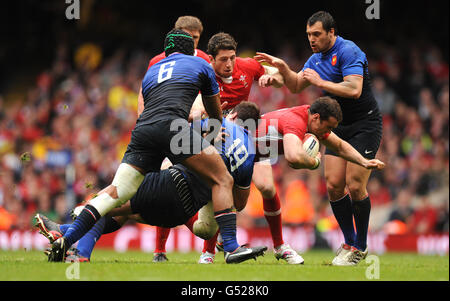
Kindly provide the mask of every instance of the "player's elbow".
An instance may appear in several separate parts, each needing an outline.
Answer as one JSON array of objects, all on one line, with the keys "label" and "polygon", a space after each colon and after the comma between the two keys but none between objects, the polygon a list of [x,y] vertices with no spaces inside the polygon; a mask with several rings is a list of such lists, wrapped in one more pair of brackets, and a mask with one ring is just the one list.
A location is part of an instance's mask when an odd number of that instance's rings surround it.
[{"label": "player's elbow", "polygon": [[353,89],[350,94],[350,98],[355,99],[359,99],[362,93],[362,90],[360,89]]},{"label": "player's elbow", "polygon": [[291,168],[298,169],[302,168],[304,167],[304,163],[300,154],[292,152],[287,152],[289,153],[285,153],[285,158]]}]

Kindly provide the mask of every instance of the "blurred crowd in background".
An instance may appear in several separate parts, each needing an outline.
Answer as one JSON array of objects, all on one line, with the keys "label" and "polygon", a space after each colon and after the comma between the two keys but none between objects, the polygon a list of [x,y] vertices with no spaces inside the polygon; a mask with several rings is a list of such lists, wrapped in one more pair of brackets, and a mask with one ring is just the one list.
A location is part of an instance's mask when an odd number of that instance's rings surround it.
[{"label": "blurred crowd in background", "polygon": [[[9,103],[0,92],[0,229],[30,229],[35,212],[40,212],[59,222],[70,222],[69,212],[74,206],[110,183],[129,141],[137,116],[137,94],[150,58],[163,51],[159,48],[151,51],[143,47],[106,47],[100,43],[84,42],[74,45],[62,41],[52,51],[51,60],[23,90],[20,99]],[[418,44],[416,40],[401,36],[403,48],[381,41],[370,43],[354,40],[367,55],[374,93],[383,115],[383,138],[377,157],[387,164],[385,171],[373,172],[368,185],[368,190],[372,201],[371,230],[395,234],[449,232],[449,74],[448,57],[434,41],[424,39]],[[282,204],[282,215],[285,225],[315,226],[319,232],[338,228],[330,208],[322,168],[315,171],[290,169],[282,157],[273,168]],[[260,106],[262,113],[287,107],[312,103],[322,92],[312,86],[299,94],[293,95],[285,88],[260,88],[255,82],[249,99]],[[261,195],[252,185],[248,206],[237,218],[241,227],[265,227]],[[308,47],[299,52],[295,41],[282,43],[272,54],[284,59],[295,70],[299,71],[311,53]],[[240,40],[238,55],[245,57],[252,56],[258,50]],[[201,39],[205,44],[209,36],[204,34]],[[162,30],[160,34],[161,42],[166,31]]]}]

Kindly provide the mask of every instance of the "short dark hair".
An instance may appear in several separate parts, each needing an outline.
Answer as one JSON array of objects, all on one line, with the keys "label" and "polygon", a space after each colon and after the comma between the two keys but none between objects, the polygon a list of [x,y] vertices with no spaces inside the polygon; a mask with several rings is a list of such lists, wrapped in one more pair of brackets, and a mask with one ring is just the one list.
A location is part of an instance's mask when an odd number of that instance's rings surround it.
[{"label": "short dark hair", "polygon": [[343,117],[341,108],[338,102],[334,99],[328,96],[324,96],[319,98],[310,105],[309,112],[312,114],[318,113],[320,116],[320,120],[325,121],[329,119],[329,117],[334,117],[339,123],[342,121]]},{"label": "short dark hair", "polygon": [[175,52],[179,52],[188,55],[193,55],[195,50],[194,47],[194,41],[191,35],[183,30],[177,29],[172,29],[166,36],[164,43],[164,49],[166,57]]},{"label": "short dark hair", "polygon": [[325,11],[319,11],[315,13],[307,20],[307,25],[310,26],[314,25],[316,22],[320,21],[325,31],[328,32],[333,28],[334,28],[334,34],[337,35],[337,28],[336,23],[334,19],[331,14]]},{"label": "short dark hair", "polygon": [[221,32],[219,32],[211,37],[208,42],[207,48],[207,52],[214,57],[218,54],[219,50],[235,50],[236,52],[237,47],[237,43],[231,35],[227,33]]},{"label": "short dark hair", "polygon": [[232,111],[237,113],[237,118],[245,122],[246,120],[250,119],[256,122],[254,123],[256,124],[260,118],[260,108],[254,103],[247,101],[243,101],[237,105]]}]

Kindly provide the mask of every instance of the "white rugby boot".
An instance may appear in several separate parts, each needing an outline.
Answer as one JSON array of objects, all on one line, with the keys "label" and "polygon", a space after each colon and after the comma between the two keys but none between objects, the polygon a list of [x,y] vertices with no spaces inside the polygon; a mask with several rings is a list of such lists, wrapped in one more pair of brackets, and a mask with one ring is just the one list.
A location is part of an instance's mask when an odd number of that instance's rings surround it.
[{"label": "white rugby boot", "polygon": [[345,259],[347,255],[351,252],[351,246],[345,243],[342,243],[340,247],[337,249],[336,254],[336,255],[332,261],[332,265],[339,266],[343,266],[348,265],[347,261]]},{"label": "white rugby boot", "polygon": [[357,265],[359,262],[367,257],[368,251],[367,246],[364,252],[352,246],[351,251],[346,257],[346,261],[350,264],[348,265]]},{"label": "white rugby boot", "polygon": [[201,254],[198,263],[201,264],[213,264],[214,262],[214,260],[215,254],[210,253],[206,251]]},{"label": "white rugby boot", "polygon": [[286,261],[289,264],[304,264],[304,259],[294,250],[287,244],[284,244],[274,249],[275,253],[275,258],[278,260],[282,259]]},{"label": "white rugby boot", "polygon": [[356,248],[347,244],[343,243],[336,253],[336,257],[332,260],[332,265],[337,266],[353,266],[358,264],[362,259],[366,258],[366,257],[368,253],[367,247],[364,252],[359,250]]}]

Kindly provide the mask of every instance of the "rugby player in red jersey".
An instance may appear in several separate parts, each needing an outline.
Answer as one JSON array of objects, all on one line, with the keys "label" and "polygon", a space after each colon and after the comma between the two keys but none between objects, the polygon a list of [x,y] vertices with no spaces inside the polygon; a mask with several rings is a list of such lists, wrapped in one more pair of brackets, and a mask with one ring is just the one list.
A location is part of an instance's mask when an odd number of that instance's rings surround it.
[{"label": "rugby player in red jersey", "polygon": [[[310,157],[303,149],[303,140],[306,133],[311,133],[317,136],[321,143],[336,152],[337,155],[345,160],[356,164],[366,169],[384,169],[384,163],[376,159],[369,160],[364,157],[348,143],[338,137],[332,130],[336,128],[342,119],[342,112],[337,101],[329,97],[321,97],[312,104],[283,109],[267,113],[261,116],[261,122],[256,132],[257,151],[260,157],[259,162],[255,162],[253,180],[258,189],[263,193],[269,193],[276,194],[271,165],[279,155],[283,155],[291,168],[298,169],[309,169],[313,170],[319,167],[321,162],[320,151],[315,158]],[[281,241],[277,243],[275,239],[282,239],[281,218],[281,211],[279,203],[264,201],[264,212],[267,220],[272,223],[271,233],[274,241],[276,259],[284,259],[291,264],[300,264],[304,262],[303,258]],[[199,219],[212,220],[213,214],[210,209],[209,215]],[[245,208],[246,204],[237,203],[234,199],[235,207],[240,208]],[[274,227],[278,224],[279,228]]]}]

